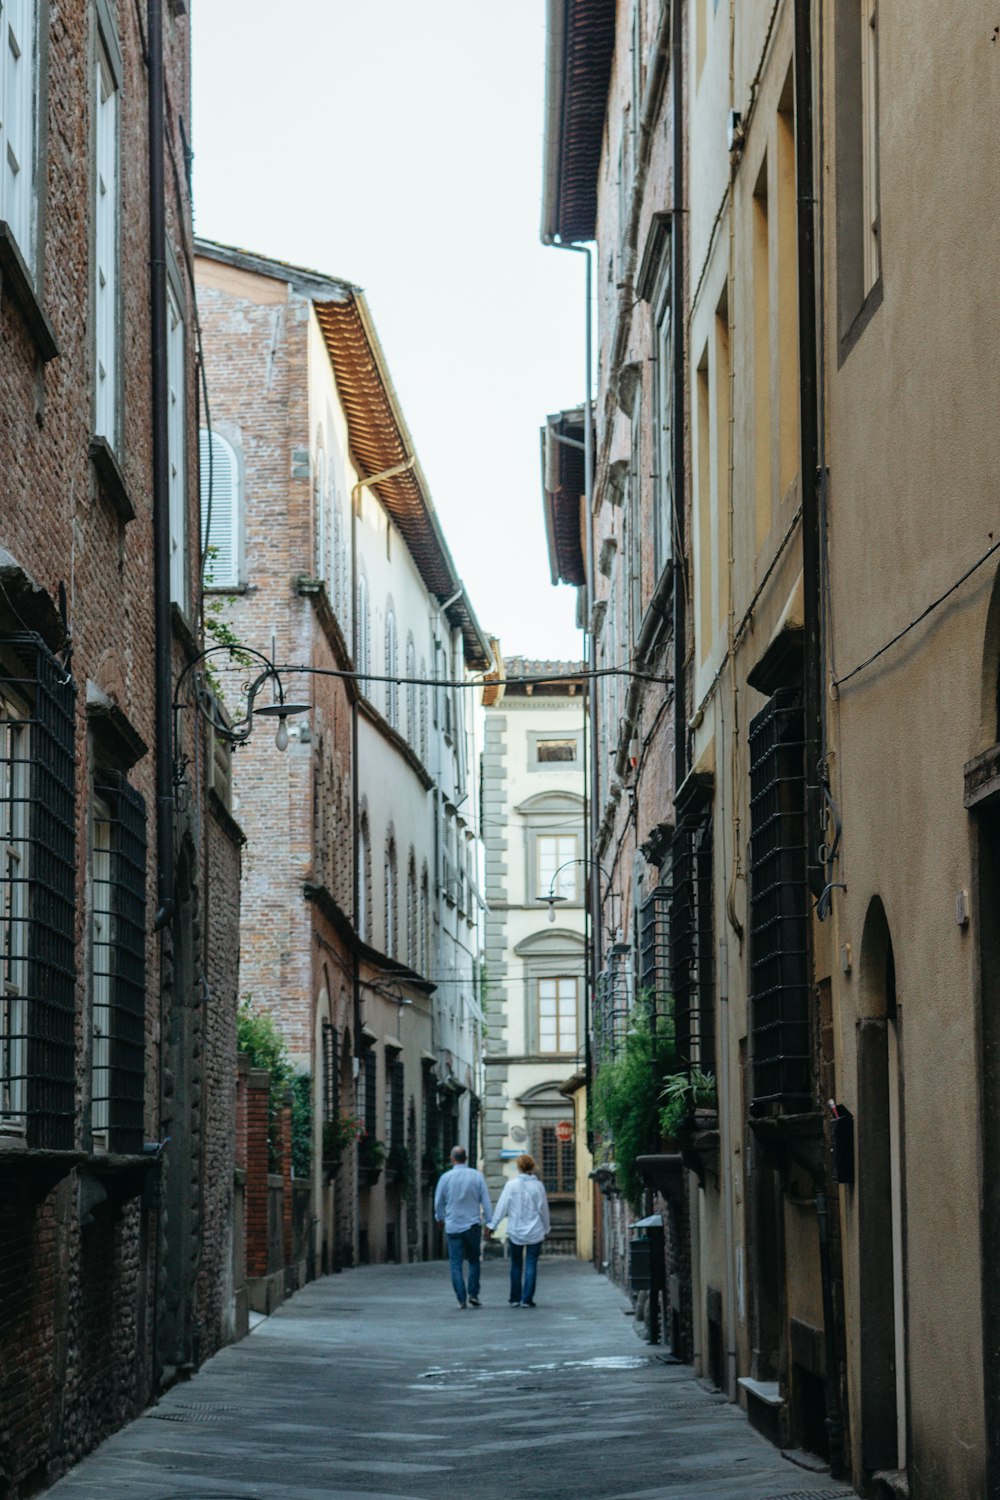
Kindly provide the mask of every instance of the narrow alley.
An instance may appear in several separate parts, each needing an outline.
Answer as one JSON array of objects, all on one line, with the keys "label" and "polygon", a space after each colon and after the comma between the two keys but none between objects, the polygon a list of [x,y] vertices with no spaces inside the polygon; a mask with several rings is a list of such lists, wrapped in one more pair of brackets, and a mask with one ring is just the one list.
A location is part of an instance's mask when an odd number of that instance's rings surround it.
[{"label": "narrow alley", "polygon": [[485,1266],[482,1310],[458,1312],[443,1263],[370,1267],[312,1282],[244,1340],[221,1351],[188,1382],[174,1387],[142,1417],[111,1438],[48,1492],[53,1500],[273,1500],[352,1500],[362,1496],[390,1500],[473,1494],[484,1500],[636,1500],[829,1500],[852,1493],[828,1476],[799,1469],[753,1431],[739,1409],[635,1337],[626,1301],[609,1281],[578,1262],[555,1259],[542,1263],[537,1309],[509,1309],[502,1265]]}]

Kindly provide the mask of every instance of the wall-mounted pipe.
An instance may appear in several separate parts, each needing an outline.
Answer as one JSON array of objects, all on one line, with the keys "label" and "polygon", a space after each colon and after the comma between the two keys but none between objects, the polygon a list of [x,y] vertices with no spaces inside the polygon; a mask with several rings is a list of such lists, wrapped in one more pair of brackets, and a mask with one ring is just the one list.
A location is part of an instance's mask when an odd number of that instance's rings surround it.
[{"label": "wall-mounted pipe", "polygon": [[150,332],[153,537],[154,659],[157,825],[157,909],[154,920],[155,931],[167,926],[174,914],[174,831],[171,602],[170,595],[170,540],[165,191],[165,103],[162,0],[148,0],[147,11],[149,200],[150,244]]},{"label": "wall-mounted pipe", "polygon": [[674,210],[671,223],[671,312],[673,369],[672,456],[673,478],[673,542],[676,558],[673,594],[675,749],[674,762],[675,794],[687,776],[686,685],[685,681],[687,572],[685,555],[686,533],[685,503],[686,499],[685,395],[686,370],[684,277],[685,267],[685,233],[684,112],[682,34],[683,0],[674,0],[671,9],[671,123],[673,142],[673,192]]}]

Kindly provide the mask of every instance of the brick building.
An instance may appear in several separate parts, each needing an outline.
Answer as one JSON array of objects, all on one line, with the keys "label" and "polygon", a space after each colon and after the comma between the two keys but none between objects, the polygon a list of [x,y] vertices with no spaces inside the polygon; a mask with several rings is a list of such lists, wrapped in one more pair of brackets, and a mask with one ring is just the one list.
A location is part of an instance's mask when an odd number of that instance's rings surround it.
[{"label": "brick building", "polygon": [[239,834],[221,795],[206,780],[205,740],[194,715],[179,713],[181,761],[172,755],[172,687],[198,649],[199,593],[193,288],[189,279],[190,215],[184,171],[189,89],[187,8],[151,0],[147,12],[101,0],[63,10],[39,0],[9,0],[0,10],[5,63],[0,91],[0,709],[3,960],[0,985],[0,1493],[12,1500],[31,1494],[142,1407],[161,1382],[202,1360],[232,1334],[232,1122]]},{"label": "brick building", "polygon": [[[202,434],[203,452],[214,454],[211,500],[212,585],[227,630],[293,669],[284,674],[294,697],[312,704],[311,716],[292,727],[286,756],[256,739],[234,762],[235,797],[249,841],[242,924],[241,988],[277,1020],[297,1066],[313,1080],[312,1168],[313,1267],[426,1256],[434,1244],[429,1194],[442,1149],[471,1136],[478,1098],[477,888],[474,819],[463,810],[469,775],[463,693],[447,682],[489,662],[489,650],[455,573],[361,293],[343,281],[200,240],[197,273],[208,363],[211,430]],[[342,1137],[352,1117],[366,1132],[357,1150]]]}]

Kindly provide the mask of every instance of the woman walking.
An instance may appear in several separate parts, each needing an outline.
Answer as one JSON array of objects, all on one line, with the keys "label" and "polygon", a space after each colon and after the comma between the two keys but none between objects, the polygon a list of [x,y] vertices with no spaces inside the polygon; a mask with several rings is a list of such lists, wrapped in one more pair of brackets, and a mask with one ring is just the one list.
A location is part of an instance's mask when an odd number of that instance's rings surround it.
[{"label": "woman walking", "polygon": [[535,1162],[527,1152],[517,1158],[518,1176],[506,1182],[494,1213],[486,1227],[491,1232],[504,1218],[508,1218],[508,1241],[510,1253],[510,1306],[533,1308],[537,1273],[537,1265],[543,1241],[550,1229],[549,1209],[544,1185],[535,1174]]}]

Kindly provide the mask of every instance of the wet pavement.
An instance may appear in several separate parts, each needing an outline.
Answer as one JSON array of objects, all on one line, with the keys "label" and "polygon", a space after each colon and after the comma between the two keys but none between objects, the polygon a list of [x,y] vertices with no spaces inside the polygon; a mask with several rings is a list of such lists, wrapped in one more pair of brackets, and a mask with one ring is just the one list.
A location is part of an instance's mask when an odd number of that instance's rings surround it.
[{"label": "wet pavement", "polygon": [[738,1408],[637,1339],[621,1293],[585,1264],[542,1259],[535,1310],[508,1308],[504,1266],[485,1265],[481,1310],[458,1311],[445,1264],[364,1268],[324,1279],[302,1290],[240,1343],[228,1348],[68,1474],[47,1493],[55,1500],[401,1500],[512,1500],[826,1500],[852,1493],[825,1474],[798,1469],[752,1430]]}]

